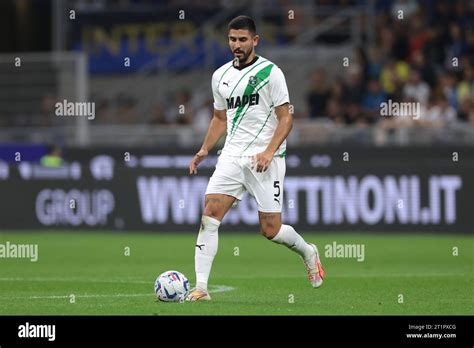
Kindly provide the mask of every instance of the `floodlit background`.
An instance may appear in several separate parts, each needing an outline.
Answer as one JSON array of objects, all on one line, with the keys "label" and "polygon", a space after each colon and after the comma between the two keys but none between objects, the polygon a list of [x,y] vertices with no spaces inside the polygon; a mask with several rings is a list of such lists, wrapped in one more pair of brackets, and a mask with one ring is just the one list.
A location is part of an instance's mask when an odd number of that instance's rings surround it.
[{"label": "floodlit background", "polygon": [[[0,2],[0,314],[275,314],[279,315],[320,314],[473,314],[473,287],[474,105],[474,0],[253,0],[4,0]],[[219,253],[213,266],[210,289],[214,301],[206,306],[166,306],[153,302],[153,282],[159,273],[173,269],[183,272],[194,285],[194,246],[202,212],[206,187],[215,165],[223,139],[200,166],[197,176],[188,176],[188,164],[201,145],[212,114],[211,78],[213,71],[231,59],[226,37],[228,20],[242,14],[254,16],[261,39],[257,52],[283,69],[289,89],[294,126],[288,140],[284,193],[283,222],[290,224],[310,242],[318,243],[328,280],[316,292],[309,286],[302,263],[295,254],[259,236],[257,206],[249,195],[226,215],[219,232]],[[57,104],[83,102],[94,109],[94,116],[61,116]],[[1,252],[7,243],[38,246],[38,255],[15,256]],[[364,249],[364,255],[337,254],[338,246]],[[409,110],[398,114],[392,107],[414,103],[419,114]],[[392,106],[386,116],[383,103]]]},{"label": "floodlit background", "polygon": [[[231,18],[243,13],[255,17],[261,39],[257,52],[282,67],[287,80],[296,123],[290,138],[292,147],[302,144],[332,144],[351,143],[378,146],[424,144],[470,144],[474,142],[473,68],[474,38],[472,1],[389,1],[285,1],[281,0],[247,1],[84,0],[50,1],[21,0],[1,2],[1,46],[0,67],[2,75],[0,95],[0,141],[54,142],[63,145],[104,145],[199,146],[211,114],[210,76],[214,70],[231,59],[226,38],[226,25]],[[88,123],[83,119],[63,119],[54,115],[55,102],[65,100],[95,102],[96,119]],[[422,118],[415,120],[411,117],[381,117],[380,103],[389,100],[400,102],[420,102]],[[13,58],[21,57],[22,68],[15,67]]]}]

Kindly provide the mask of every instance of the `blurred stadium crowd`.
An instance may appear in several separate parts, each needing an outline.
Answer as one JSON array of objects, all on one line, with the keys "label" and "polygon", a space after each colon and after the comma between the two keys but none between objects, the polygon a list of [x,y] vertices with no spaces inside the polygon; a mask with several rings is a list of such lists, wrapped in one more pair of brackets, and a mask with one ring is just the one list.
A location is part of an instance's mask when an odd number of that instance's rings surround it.
[{"label": "blurred stadium crowd", "polygon": [[[474,3],[465,1],[438,1],[431,11],[416,2],[398,1],[393,3],[390,9],[379,11],[376,18],[376,45],[369,47],[360,47],[356,52],[357,62],[349,67],[346,74],[329,83],[323,69],[315,72],[312,79],[312,86],[307,98],[308,111],[305,117],[315,118],[326,117],[339,124],[367,124],[381,121],[383,127],[396,126],[408,121],[425,126],[442,127],[456,120],[474,123]],[[385,119],[380,117],[380,104],[389,99],[400,102],[419,102],[421,107],[421,117],[417,119],[409,118]],[[397,10],[404,8],[404,20],[399,20]]]},{"label": "blurred stadium crowd", "polygon": [[[327,119],[339,125],[364,125],[378,123],[383,127],[396,127],[410,125],[433,127],[444,127],[455,121],[474,123],[474,1],[434,1],[377,1],[375,45],[360,45],[354,54],[355,60],[350,62],[345,70],[338,74],[330,74],[323,68],[316,68],[312,76],[310,88],[306,93],[306,103],[304,111],[294,113],[297,119]],[[175,92],[168,105],[155,104],[149,119],[150,124],[200,124],[211,116],[212,100],[193,100],[190,89],[183,89]],[[134,123],[137,119],[134,107],[137,101],[122,94],[115,101],[103,100],[99,103],[99,120],[106,122]],[[419,102],[421,107],[421,117],[380,118],[380,104],[389,100],[400,102]],[[131,3],[171,3],[166,1],[110,0],[106,2],[126,6]],[[89,2],[93,6],[105,5],[105,1],[78,1],[84,5]],[[112,116],[109,106],[112,102],[119,106]],[[184,105],[186,109],[185,116],[178,112],[178,105]],[[338,1],[340,5],[358,3],[355,1]],[[208,1],[194,3],[198,6],[208,6]],[[276,6],[285,1],[268,1]],[[403,9],[403,21],[399,17],[399,9]],[[181,1],[172,1],[173,6],[179,6]],[[318,1],[323,5],[332,1]]]},{"label": "blurred stadium crowd", "polygon": [[[342,61],[338,69],[328,69],[324,61],[305,61],[310,71],[310,83],[290,89],[290,97],[298,93],[299,98],[294,113],[296,121],[316,121],[342,128],[352,126],[363,128],[373,125],[381,129],[416,127],[440,129],[456,125],[474,125],[474,0],[445,1],[441,0],[319,0],[309,1],[263,0],[258,3],[258,10],[265,15],[265,21],[273,22],[284,34],[273,44],[283,50],[292,50],[291,41],[306,30],[322,25],[325,15],[318,18],[304,12],[307,4],[323,9],[331,8],[335,14],[348,6],[363,9],[359,15],[360,28],[366,28],[369,21],[366,11],[371,8],[375,18],[372,38],[366,29],[362,29],[361,40],[349,44],[355,51],[346,53],[350,59],[345,66]],[[199,87],[199,94],[194,86],[189,84],[165,91],[166,95],[158,97],[145,109],[141,108],[142,98],[126,86],[115,93],[102,93],[100,88],[91,88],[90,99],[95,101],[97,116],[91,126],[112,124],[123,125],[191,126],[204,133],[212,113],[210,82],[210,70],[201,75],[208,77]],[[76,10],[88,12],[110,12],[135,8],[172,9],[197,9],[217,12],[230,8],[239,9],[252,2],[241,0],[202,1],[166,0],[70,0]],[[52,126],[59,122],[52,116],[58,96],[54,91],[44,91],[35,116],[0,118],[0,126]],[[381,117],[381,103],[389,101],[395,102],[415,102],[420,104],[420,115],[402,115],[408,117]],[[337,30],[328,30],[311,41],[310,49],[346,44],[352,38]],[[294,9],[297,15],[295,20],[288,20],[288,9]],[[172,73],[184,75],[191,73],[189,69]],[[280,66],[278,57],[266,56]],[[98,77],[91,74],[89,78],[92,85]]]}]

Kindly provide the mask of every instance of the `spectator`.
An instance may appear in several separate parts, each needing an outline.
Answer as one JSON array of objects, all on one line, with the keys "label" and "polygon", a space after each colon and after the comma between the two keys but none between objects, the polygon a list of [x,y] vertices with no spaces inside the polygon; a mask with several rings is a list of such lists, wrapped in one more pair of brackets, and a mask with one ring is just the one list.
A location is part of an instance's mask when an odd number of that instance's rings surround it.
[{"label": "spectator", "polygon": [[463,55],[465,55],[471,57],[471,58],[474,57],[474,27],[471,27],[466,30],[466,40],[465,38],[466,44],[464,48]]},{"label": "spectator", "polygon": [[428,28],[428,39],[424,47],[423,51],[423,55],[426,61],[431,62],[435,66],[442,66],[444,62],[445,58],[445,52],[441,34],[442,30],[442,26],[438,23],[433,23],[432,27]]},{"label": "spectator", "polygon": [[474,76],[473,67],[469,64],[465,66],[463,75],[463,79],[458,85],[457,90],[457,94],[458,102],[462,102],[463,99],[467,98],[473,100],[474,100]]},{"label": "spectator", "polygon": [[458,24],[462,27],[461,28],[465,29],[471,24],[474,22],[474,14],[472,10],[474,10],[472,1],[470,2],[471,10],[471,13],[468,12],[467,7],[467,3],[469,3],[469,1],[455,1],[454,4],[454,11],[453,16]]},{"label": "spectator", "polygon": [[420,15],[414,16],[409,23],[410,27],[409,50],[409,61],[413,62],[414,56],[420,52],[422,52],[426,45],[429,40],[429,33],[425,26],[424,18]]},{"label": "spectator", "polygon": [[470,112],[474,109],[474,101],[468,98],[465,98],[460,102],[458,112],[458,119],[462,121],[465,121],[470,122],[469,119],[470,115],[469,117]]},{"label": "spectator", "polygon": [[369,61],[366,53],[363,47],[362,46],[358,46],[355,51],[355,54],[354,54],[356,62],[359,66],[361,70],[363,82],[368,81],[369,77]]},{"label": "spectator", "polygon": [[309,118],[318,118],[325,115],[326,110],[326,106],[330,93],[327,86],[326,81],[326,76],[323,70],[318,70],[312,75],[311,84],[311,89],[307,97],[309,112]]},{"label": "spectator", "polygon": [[381,73],[381,84],[383,89],[387,94],[389,98],[394,99],[399,99],[395,96],[397,96],[402,88],[404,83],[408,80],[409,72],[409,67],[407,63],[403,61],[395,61],[392,57],[384,66]]},{"label": "spectator", "polygon": [[138,122],[138,117],[136,111],[136,107],[137,101],[132,97],[124,94],[118,95],[117,105],[118,103],[117,114],[117,122],[124,124],[130,124]]},{"label": "spectator", "polygon": [[444,73],[439,77],[441,92],[443,95],[447,100],[449,105],[456,109],[457,109],[458,105],[458,103],[456,91],[456,78],[454,74],[452,73]]},{"label": "spectator", "polygon": [[379,79],[382,69],[383,65],[382,60],[382,53],[379,47],[373,47],[369,48],[369,58],[367,71],[368,77],[368,79]]},{"label": "spectator", "polygon": [[392,47],[391,54],[395,59],[400,60],[407,60],[409,57],[409,38],[407,33],[407,29],[404,21],[396,20],[393,30],[394,35],[394,39]]},{"label": "spectator", "polygon": [[359,103],[353,102],[352,102],[346,107],[346,112],[344,116],[345,120],[345,123],[349,125],[356,125],[360,126],[365,124],[368,122],[367,121],[362,112],[362,109]]},{"label": "spectator", "polygon": [[55,115],[56,107],[56,103],[61,102],[58,98],[54,93],[47,93],[43,98],[41,102],[40,114],[36,118],[32,120],[32,125],[43,127],[50,126],[56,124],[61,124],[60,118],[56,118],[56,113]]},{"label": "spectator", "polygon": [[387,101],[387,96],[385,92],[381,88],[380,84],[378,80],[373,79],[369,81],[368,86],[368,90],[364,98],[363,102],[363,106],[364,110],[368,115],[371,120],[376,120],[380,114],[380,104]]},{"label": "spectator", "polygon": [[413,98],[415,102],[419,102],[423,106],[427,105],[430,94],[430,88],[426,82],[421,79],[421,75],[419,71],[415,69],[410,69],[410,75],[408,83],[404,86],[403,91],[403,98]]},{"label": "spectator", "polygon": [[343,81],[341,79],[337,78],[333,84],[330,91],[330,98],[334,99],[339,102],[342,103],[345,95],[345,90]]},{"label": "spectator", "polygon": [[449,43],[446,48],[447,53],[446,60],[445,64],[447,69],[451,70],[455,70],[453,64],[453,59],[455,58],[459,60],[462,55],[466,50],[466,46],[460,26],[456,23],[451,23],[449,31],[450,34]]},{"label": "spectator", "polygon": [[392,57],[392,52],[394,40],[394,34],[392,30],[388,27],[387,27],[385,22],[379,24],[380,35],[379,38],[379,46],[381,51],[381,55],[384,57]]},{"label": "spectator", "polygon": [[48,147],[47,153],[43,156],[41,157],[40,162],[41,165],[47,167],[55,168],[60,167],[63,165],[62,153],[61,148],[57,145],[52,145]]},{"label": "spectator", "polygon": [[97,123],[102,124],[110,124],[114,123],[114,113],[111,108],[110,102],[109,100],[105,98],[101,98],[98,102],[97,111]]},{"label": "spectator", "polygon": [[167,124],[191,124],[193,117],[193,108],[190,102],[191,102],[190,94],[188,90],[183,89],[176,92],[173,98],[174,102],[170,106],[165,112],[165,120]]},{"label": "spectator", "polygon": [[157,102],[153,104],[151,111],[151,116],[150,123],[153,124],[167,124],[166,120],[165,113],[162,106],[160,102]]},{"label": "spectator", "polygon": [[413,68],[414,68],[420,72],[422,80],[429,84],[430,88],[434,88],[436,84],[436,80],[435,67],[431,63],[431,62],[426,60],[423,51],[419,50],[413,54],[412,64]]},{"label": "spectator", "polygon": [[362,102],[365,91],[365,87],[363,77],[363,73],[362,69],[360,65],[356,63],[352,63],[348,68],[346,81],[345,88],[344,93],[345,91],[344,100],[346,102],[352,102],[360,104]]},{"label": "spectator", "polygon": [[340,125],[344,124],[345,122],[343,109],[340,102],[336,99],[332,98],[328,100],[327,107],[327,114],[328,118],[334,122],[335,124]]},{"label": "spectator", "polygon": [[433,104],[428,109],[424,114],[419,121],[421,125],[426,126],[437,128],[441,128],[452,122],[456,120],[456,111],[453,107],[449,105],[448,100],[443,96],[435,99]]}]

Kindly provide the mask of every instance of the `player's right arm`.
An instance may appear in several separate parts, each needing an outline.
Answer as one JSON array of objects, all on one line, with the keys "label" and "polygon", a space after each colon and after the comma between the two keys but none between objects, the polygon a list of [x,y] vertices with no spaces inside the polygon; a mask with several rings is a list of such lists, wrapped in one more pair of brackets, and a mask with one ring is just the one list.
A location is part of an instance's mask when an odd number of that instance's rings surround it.
[{"label": "player's right arm", "polygon": [[190,174],[197,174],[197,168],[200,162],[207,156],[209,151],[213,148],[219,139],[223,136],[226,131],[227,125],[227,119],[226,110],[220,110],[214,109],[213,116],[209,125],[208,130],[203,143],[200,150],[196,154],[193,158],[189,166]]}]

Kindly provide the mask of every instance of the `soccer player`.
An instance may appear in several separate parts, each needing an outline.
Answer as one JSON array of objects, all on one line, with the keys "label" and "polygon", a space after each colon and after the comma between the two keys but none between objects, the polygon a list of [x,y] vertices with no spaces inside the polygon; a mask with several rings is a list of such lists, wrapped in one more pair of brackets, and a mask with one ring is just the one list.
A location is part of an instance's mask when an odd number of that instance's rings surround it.
[{"label": "soccer player", "polygon": [[230,49],[235,59],[217,69],[212,76],[212,89],[214,100],[214,113],[202,146],[193,158],[189,167],[190,175],[197,174],[197,167],[226,131],[226,140],[214,172],[210,179],[205,196],[205,207],[196,244],[195,255],[196,288],[189,293],[187,300],[211,300],[207,287],[212,264],[218,248],[218,230],[222,220],[236,200],[241,200],[245,190],[254,197],[257,203],[261,233],[269,240],[286,246],[300,255],[306,267],[311,285],[316,288],[322,285],[324,272],[316,245],[307,243],[290,225],[282,224],[281,215],[283,200],[283,185],[286,168],[285,162],[286,146],[286,139],[292,127],[292,116],[289,111],[289,95],[284,76],[280,68],[267,59],[256,54],[255,49],[259,41],[255,24],[252,18],[245,16],[238,16],[228,24],[228,37]]}]

